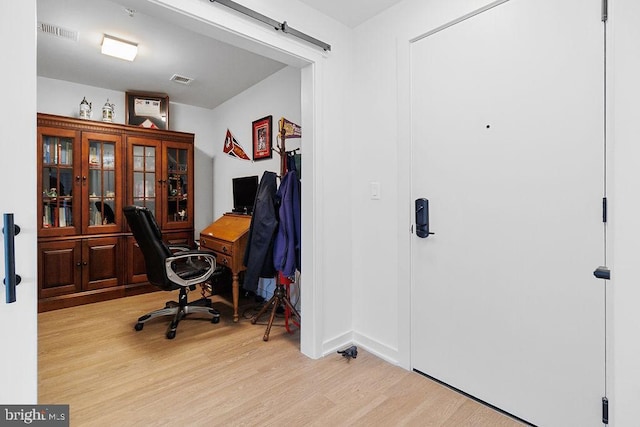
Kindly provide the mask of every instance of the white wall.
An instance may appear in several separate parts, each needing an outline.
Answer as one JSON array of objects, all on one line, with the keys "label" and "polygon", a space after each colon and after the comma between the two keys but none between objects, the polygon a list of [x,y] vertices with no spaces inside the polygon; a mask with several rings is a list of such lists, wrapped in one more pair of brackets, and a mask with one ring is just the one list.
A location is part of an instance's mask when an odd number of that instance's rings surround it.
[{"label": "white wall", "polygon": [[124,92],[115,91],[59,80],[42,77],[37,77],[37,104],[38,112],[58,115],[70,117],[79,117],[79,105],[83,98],[92,104],[92,119],[100,121],[102,117],[102,107],[108,101],[115,105],[114,123],[124,124],[124,115],[125,96]]},{"label": "white wall", "polygon": [[[268,115],[272,115],[272,139],[275,149],[278,132],[278,121],[282,116],[297,124],[301,124],[301,79],[299,68],[288,66],[214,109],[209,119],[214,137],[209,143],[213,157],[214,180],[210,183],[214,195],[213,206],[214,219],[233,209],[232,188],[232,178],[244,176],[255,175],[261,178],[264,171],[268,170],[280,174],[280,156],[276,153],[269,159],[254,161],[239,160],[224,153],[223,149],[227,128],[233,134],[250,158],[252,158],[252,122]],[[304,156],[304,128],[302,139],[286,139],[286,150],[301,148],[301,152]]]},{"label": "white wall", "polygon": [[[194,226],[195,238],[199,238],[199,232],[213,221],[213,213],[211,209],[213,202],[213,194],[210,187],[213,177],[212,161],[213,151],[211,144],[212,136],[210,118],[212,110],[170,102],[170,129],[195,134],[194,174],[195,178],[195,207]],[[124,117],[125,93],[50,78],[38,77],[37,82],[37,104],[38,112],[78,118],[79,104],[84,96],[93,105],[93,120],[101,120],[102,114],[102,107],[108,100],[115,105],[115,113],[114,122],[124,124]]]}]

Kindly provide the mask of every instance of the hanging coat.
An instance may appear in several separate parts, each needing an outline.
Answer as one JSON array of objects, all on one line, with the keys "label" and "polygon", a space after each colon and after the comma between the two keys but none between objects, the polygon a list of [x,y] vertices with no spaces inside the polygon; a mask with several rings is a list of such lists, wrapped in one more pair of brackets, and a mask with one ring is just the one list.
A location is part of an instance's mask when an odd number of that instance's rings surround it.
[{"label": "hanging coat", "polygon": [[285,277],[292,278],[297,270],[301,270],[301,197],[299,181],[297,177],[297,173],[295,169],[289,171],[284,177],[278,190],[276,197],[279,201],[279,223],[274,245],[274,265],[275,269],[281,272]]},{"label": "hanging coat", "polygon": [[247,268],[244,278],[243,288],[255,292],[258,286],[258,278],[263,277],[274,278],[276,273],[273,264],[273,242],[278,225],[276,194],[276,173],[265,171],[259,183],[249,230],[247,245],[244,256],[244,264]]}]

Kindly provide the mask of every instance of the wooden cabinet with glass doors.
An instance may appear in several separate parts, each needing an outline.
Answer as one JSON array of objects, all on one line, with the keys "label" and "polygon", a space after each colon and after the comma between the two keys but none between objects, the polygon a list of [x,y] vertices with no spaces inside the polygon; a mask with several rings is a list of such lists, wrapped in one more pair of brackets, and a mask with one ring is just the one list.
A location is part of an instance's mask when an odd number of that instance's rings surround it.
[{"label": "wooden cabinet with glass doors", "polygon": [[189,193],[193,186],[193,134],[150,129],[42,114],[38,114],[38,254],[39,312],[130,295],[155,289],[147,284],[143,261],[122,214],[122,208],[127,204],[147,206],[154,212],[166,241],[193,245],[193,199]]},{"label": "wooden cabinet with glass doors", "polygon": [[[194,203],[192,195],[193,183],[193,137],[189,134],[180,134],[165,135],[131,135],[127,135],[127,159],[130,166],[127,179],[131,184],[127,190],[128,203],[139,206],[144,206],[152,211],[163,233],[163,238],[168,244],[193,246],[193,215]],[[143,282],[145,279],[142,255],[134,239],[130,238],[127,243],[129,256],[127,271],[127,280],[131,283]]]}]

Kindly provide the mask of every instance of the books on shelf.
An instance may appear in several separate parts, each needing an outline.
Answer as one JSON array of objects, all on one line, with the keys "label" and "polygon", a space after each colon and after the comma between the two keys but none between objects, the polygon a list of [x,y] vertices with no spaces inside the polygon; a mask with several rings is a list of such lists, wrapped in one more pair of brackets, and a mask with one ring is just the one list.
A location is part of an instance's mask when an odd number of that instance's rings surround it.
[{"label": "books on shelf", "polygon": [[43,226],[44,228],[48,228],[52,226],[52,218],[51,211],[50,207],[45,205],[44,209],[43,222]]},{"label": "books on shelf", "polygon": [[44,163],[47,164],[51,163],[51,156],[50,149],[51,145],[49,142],[45,142],[44,145]]},{"label": "books on shelf", "polygon": [[58,210],[59,210],[59,214],[58,223],[59,227],[65,227],[67,226],[66,215],[66,208],[64,207],[59,207]]},{"label": "books on shelf", "polygon": [[59,227],[66,227],[73,226],[72,211],[72,206],[63,206],[57,207],[54,205],[49,205],[44,207],[43,216],[42,220],[44,228]]},{"label": "books on shelf", "polygon": [[69,141],[63,141],[59,143],[60,157],[60,164],[63,165],[68,165],[72,164],[73,161],[72,156],[72,143]]}]

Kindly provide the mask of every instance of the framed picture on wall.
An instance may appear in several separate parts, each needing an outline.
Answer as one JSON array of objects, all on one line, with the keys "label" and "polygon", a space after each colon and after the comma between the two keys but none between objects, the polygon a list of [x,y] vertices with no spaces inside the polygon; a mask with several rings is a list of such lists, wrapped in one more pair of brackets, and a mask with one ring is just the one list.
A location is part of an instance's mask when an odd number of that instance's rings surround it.
[{"label": "framed picture on wall", "polygon": [[143,92],[130,92],[126,92],[125,113],[125,122],[126,124],[149,128],[153,128],[167,130],[169,129],[169,98],[166,94]]},{"label": "framed picture on wall", "polygon": [[267,159],[272,157],[272,116],[268,116],[252,122],[252,129],[253,153],[253,161],[258,160]]}]

